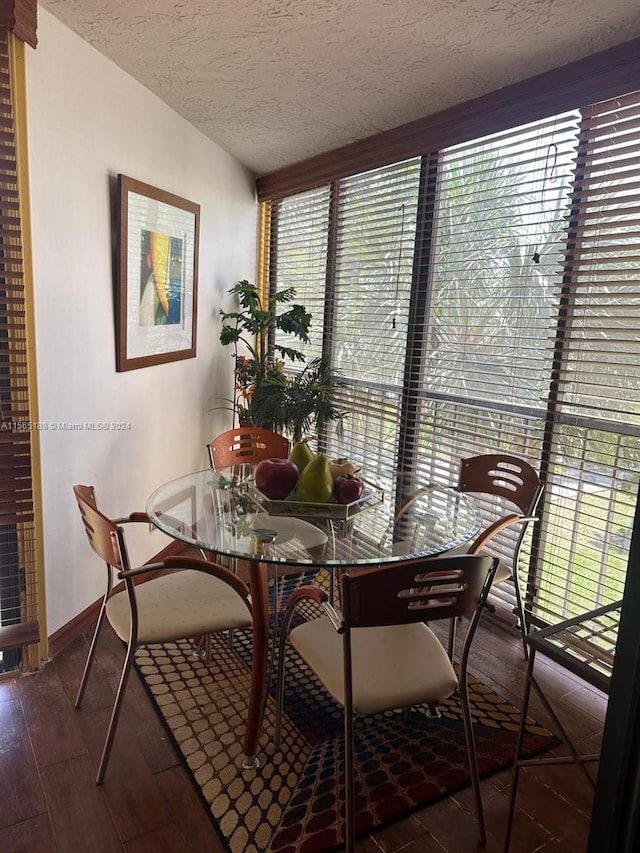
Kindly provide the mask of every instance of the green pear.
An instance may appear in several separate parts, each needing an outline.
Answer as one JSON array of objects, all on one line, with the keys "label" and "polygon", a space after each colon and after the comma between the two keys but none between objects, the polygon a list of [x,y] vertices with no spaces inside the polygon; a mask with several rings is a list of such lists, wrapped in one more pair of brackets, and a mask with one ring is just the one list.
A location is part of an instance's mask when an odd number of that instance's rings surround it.
[{"label": "green pear", "polygon": [[314,455],[307,443],[303,441],[299,441],[293,445],[289,455],[289,460],[297,466],[300,473],[304,470],[307,465],[313,460]]},{"label": "green pear", "polygon": [[334,484],[330,469],[330,465],[328,457],[322,454],[316,454],[300,474],[296,487],[297,493],[300,501],[318,503],[328,503],[332,497]]}]

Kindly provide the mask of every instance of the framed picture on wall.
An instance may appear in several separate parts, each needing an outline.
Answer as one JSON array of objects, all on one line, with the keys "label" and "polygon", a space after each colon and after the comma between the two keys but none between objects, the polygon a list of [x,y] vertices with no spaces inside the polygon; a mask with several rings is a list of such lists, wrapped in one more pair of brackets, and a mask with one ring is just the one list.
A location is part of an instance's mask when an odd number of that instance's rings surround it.
[{"label": "framed picture on wall", "polygon": [[197,273],[200,205],[123,175],[118,175],[118,278],[116,288],[116,371],[124,371],[196,357]]}]

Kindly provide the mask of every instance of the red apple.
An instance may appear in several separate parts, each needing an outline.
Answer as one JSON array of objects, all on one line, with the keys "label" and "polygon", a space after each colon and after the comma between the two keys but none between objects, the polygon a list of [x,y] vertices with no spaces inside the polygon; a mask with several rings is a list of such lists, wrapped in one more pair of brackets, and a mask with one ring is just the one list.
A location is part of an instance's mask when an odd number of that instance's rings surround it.
[{"label": "red apple", "polygon": [[299,470],[297,466],[288,459],[278,458],[272,458],[261,461],[256,467],[254,475],[256,488],[271,500],[284,500],[295,487],[298,480]]},{"label": "red apple", "polygon": [[339,504],[345,504],[351,503],[357,500],[362,494],[364,490],[364,482],[359,478],[348,474],[337,477],[334,482],[334,496]]}]

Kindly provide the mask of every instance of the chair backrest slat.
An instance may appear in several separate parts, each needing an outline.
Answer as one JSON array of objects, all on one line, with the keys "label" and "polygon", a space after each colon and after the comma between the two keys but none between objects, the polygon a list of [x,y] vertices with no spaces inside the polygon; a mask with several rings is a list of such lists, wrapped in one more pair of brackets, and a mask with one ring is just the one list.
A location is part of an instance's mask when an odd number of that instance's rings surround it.
[{"label": "chair backrest slat", "polygon": [[423,622],[470,615],[476,610],[479,600],[486,597],[498,560],[487,556],[457,555],[394,563],[370,569],[348,572],[341,577],[344,618],[351,627],[365,627]]},{"label": "chair backrest slat", "polygon": [[269,458],[287,458],[289,450],[289,442],[286,437],[266,429],[255,427],[238,427],[226,431],[220,434],[207,445],[209,453],[211,465],[215,469],[247,464],[252,465]]},{"label": "chair backrest slat", "polygon": [[533,515],[543,489],[538,474],[532,466],[524,460],[507,454],[486,454],[461,460],[459,475],[458,490],[462,492],[473,492],[494,495],[504,498],[512,503],[525,515]]},{"label": "chair backrest slat", "polygon": [[124,570],[128,569],[128,564],[122,528],[115,524],[107,517],[98,510],[93,486],[77,485],[73,488],[89,542],[94,551],[108,564],[119,570]]}]

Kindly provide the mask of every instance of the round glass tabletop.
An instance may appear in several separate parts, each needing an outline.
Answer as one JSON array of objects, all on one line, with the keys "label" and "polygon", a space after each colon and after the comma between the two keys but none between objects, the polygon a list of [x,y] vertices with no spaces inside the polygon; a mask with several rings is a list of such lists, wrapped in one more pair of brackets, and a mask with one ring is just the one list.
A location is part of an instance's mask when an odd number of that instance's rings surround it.
[{"label": "round glass tabletop", "polygon": [[421,495],[394,524],[393,498],[379,489],[367,487],[362,498],[352,504],[312,504],[293,501],[270,501],[260,494],[251,482],[232,483],[226,473],[211,468],[181,476],[158,487],[148,498],[147,512],[153,524],[170,536],[192,546],[226,556],[266,562],[317,566],[381,564],[410,558],[442,554],[471,540],[480,529],[480,516],[472,499],[451,488],[435,486]]}]

